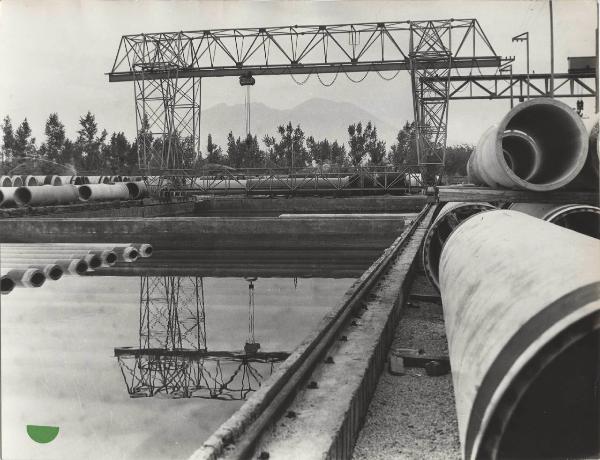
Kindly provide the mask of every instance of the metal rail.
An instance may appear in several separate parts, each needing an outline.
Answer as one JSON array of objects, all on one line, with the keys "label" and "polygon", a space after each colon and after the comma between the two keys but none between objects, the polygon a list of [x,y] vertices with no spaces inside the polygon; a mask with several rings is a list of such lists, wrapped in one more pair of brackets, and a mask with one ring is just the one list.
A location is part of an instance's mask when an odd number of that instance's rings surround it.
[{"label": "metal rail", "polygon": [[227,451],[228,457],[238,459],[250,458],[262,434],[285,409],[297,393],[300,385],[307,380],[315,366],[322,360],[327,350],[334,342],[343,328],[349,321],[351,316],[367,297],[426,216],[430,215],[431,204],[427,204],[412,223],[351,287],[346,293],[339,306],[323,320],[319,326],[291,355],[274,374],[271,380],[260,390],[229,420],[209,438],[202,448],[191,457],[195,460],[217,458]]}]

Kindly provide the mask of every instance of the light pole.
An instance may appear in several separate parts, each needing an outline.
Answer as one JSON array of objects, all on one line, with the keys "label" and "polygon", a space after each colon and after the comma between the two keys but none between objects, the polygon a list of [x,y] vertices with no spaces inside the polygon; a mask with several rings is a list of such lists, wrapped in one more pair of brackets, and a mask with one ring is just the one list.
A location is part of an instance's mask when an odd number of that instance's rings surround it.
[{"label": "light pole", "polygon": [[512,38],[512,42],[517,42],[526,41],[526,55],[527,89],[527,99],[531,98],[530,97],[530,80],[529,73],[530,75],[529,60],[529,32],[524,32]]}]

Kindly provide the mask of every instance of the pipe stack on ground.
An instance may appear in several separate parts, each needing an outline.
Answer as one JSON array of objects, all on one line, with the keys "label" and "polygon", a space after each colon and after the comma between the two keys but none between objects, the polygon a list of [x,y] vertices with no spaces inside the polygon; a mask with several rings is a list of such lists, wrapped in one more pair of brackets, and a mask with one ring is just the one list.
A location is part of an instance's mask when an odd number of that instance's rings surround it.
[{"label": "pipe stack on ground", "polygon": [[597,387],[600,375],[600,241],[515,211],[495,210],[473,216],[454,231],[445,243],[440,262],[440,284],[453,378],[460,437],[464,458],[597,458],[600,453],[600,407]]},{"label": "pipe stack on ground", "polygon": [[150,257],[154,251],[150,244],[78,244],[74,243],[54,244],[15,244],[0,244],[0,266],[1,270],[0,289],[2,294],[8,294],[16,287],[41,287],[47,279],[58,280],[64,275],[82,275],[88,271],[92,271],[101,267],[113,267],[119,259],[124,262],[134,262],[140,257]]},{"label": "pipe stack on ground", "polygon": [[566,104],[551,98],[537,98],[517,105],[503,118],[499,124],[487,130],[481,138],[471,156],[467,166],[469,179],[473,184],[494,187],[520,190],[545,191],[555,190],[565,186],[575,179],[583,169],[588,154],[588,137],[586,129],[579,115]]},{"label": "pipe stack on ground", "polygon": [[426,275],[432,286],[439,290],[439,262],[443,247],[451,232],[465,220],[473,215],[478,213],[495,209],[495,207],[487,203],[452,202],[445,205],[430,226],[423,241],[422,256],[423,267]]}]

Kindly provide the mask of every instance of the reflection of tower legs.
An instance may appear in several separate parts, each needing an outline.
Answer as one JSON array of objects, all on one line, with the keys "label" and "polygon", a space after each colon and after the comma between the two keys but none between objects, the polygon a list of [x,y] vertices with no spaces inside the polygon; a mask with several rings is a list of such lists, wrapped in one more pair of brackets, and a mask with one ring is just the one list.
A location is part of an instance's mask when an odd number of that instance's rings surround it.
[{"label": "reflection of tower legs", "polygon": [[258,353],[260,346],[254,339],[254,278],[249,278],[249,338],[243,351],[208,351],[206,342],[205,312],[203,279],[198,277],[180,277],[176,276],[158,277],[143,276],[140,281],[139,342],[138,348],[123,347],[114,349],[130,397],[150,397],[161,394],[170,397],[197,397],[217,399],[245,399],[248,393],[257,389],[264,377],[272,373],[274,364],[287,359],[288,353]]},{"label": "reflection of tower legs", "polygon": [[204,294],[203,278],[197,277],[190,277],[168,276],[162,277],[142,276],[140,282],[140,348],[183,349],[206,350],[206,340]]}]

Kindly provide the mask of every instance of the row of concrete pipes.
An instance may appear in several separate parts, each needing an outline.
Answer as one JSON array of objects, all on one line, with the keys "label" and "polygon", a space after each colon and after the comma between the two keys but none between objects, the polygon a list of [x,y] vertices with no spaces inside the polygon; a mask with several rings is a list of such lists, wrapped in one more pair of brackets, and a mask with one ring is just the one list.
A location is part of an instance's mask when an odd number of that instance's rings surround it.
[{"label": "row of concrete pipes", "polygon": [[75,185],[71,184],[61,185],[47,185],[28,187],[0,187],[0,207],[44,206],[69,204],[78,202],[99,201],[130,200],[142,199],[148,195],[148,191],[144,181],[136,182],[119,182],[111,184],[97,184]]},{"label": "row of concrete pipes", "polygon": [[80,176],[76,175],[70,176],[48,175],[2,175],[0,178],[0,187],[12,187],[48,185],[62,185],[71,184],[75,185],[96,184],[108,184],[120,182],[137,182],[145,179],[141,176]]},{"label": "row of concrete pipes", "polygon": [[522,103],[516,106],[496,125],[488,129],[480,139],[469,159],[467,167],[469,181],[476,185],[485,185],[494,188],[537,191],[541,192],[567,188],[575,190],[597,190],[599,182],[598,133],[598,116],[588,119],[589,133],[580,116],[569,106],[555,99],[539,98]]},{"label": "row of concrete pipes", "polygon": [[115,266],[118,261],[132,263],[141,257],[146,258],[152,256],[153,250],[151,244],[104,244],[67,243],[63,244],[0,244],[0,291],[2,295],[8,294],[18,287],[37,288],[45,284],[46,280],[56,281],[67,275],[82,275],[103,267],[107,268]]}]

